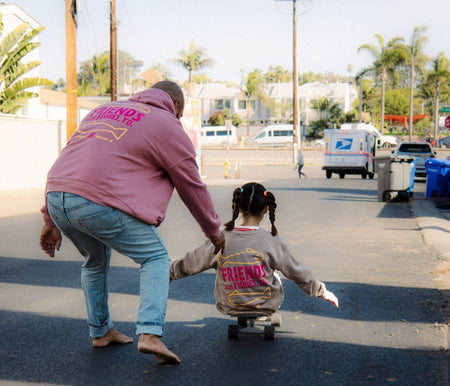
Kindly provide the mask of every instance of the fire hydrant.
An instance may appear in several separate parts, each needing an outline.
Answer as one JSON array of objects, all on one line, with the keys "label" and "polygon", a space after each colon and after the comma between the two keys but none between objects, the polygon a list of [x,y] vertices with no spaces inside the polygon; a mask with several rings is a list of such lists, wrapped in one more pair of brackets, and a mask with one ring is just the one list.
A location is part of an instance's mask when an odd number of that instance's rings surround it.
[{"label": "fire hydrant", "polygon": [[229,162],[227,158],[224,163],[224,178],[227,179],[228,179],[229,171],[231,167]]}]

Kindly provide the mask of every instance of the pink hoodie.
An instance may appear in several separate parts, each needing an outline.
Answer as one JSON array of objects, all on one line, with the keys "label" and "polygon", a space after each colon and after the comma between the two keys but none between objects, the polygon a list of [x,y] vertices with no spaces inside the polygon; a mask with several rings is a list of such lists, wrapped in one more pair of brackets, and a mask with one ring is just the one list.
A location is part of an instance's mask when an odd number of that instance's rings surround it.
[{"label": "pink hoodie", "polygon": [[[159,226],[164,218],[174,187],[207,237],[212,240],[217,240],[220,236],[220,221],[206,186],[201,180],[195,158],[195,152],[192,143],[176,116],[174,103],[167,93],[158,89],[148,89],[132,96],[129,100],[109,103],[92,110],[82,121],[79,128],[73,135],[48,173],[46,192],[59,191],[77,194],[98,204],[117,208],[149,224]],[[45,206],[42,210],[46,224],[53,224]]]}]

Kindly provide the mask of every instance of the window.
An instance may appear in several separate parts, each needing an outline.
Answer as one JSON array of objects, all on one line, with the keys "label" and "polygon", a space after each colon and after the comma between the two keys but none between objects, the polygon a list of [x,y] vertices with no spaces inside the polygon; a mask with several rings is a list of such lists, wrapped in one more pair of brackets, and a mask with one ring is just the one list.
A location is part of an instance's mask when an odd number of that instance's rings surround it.
[{"label": "window", "polygon": [[231,100],[227,99],[217,99],[214,101],[215,107],[215,109],[218,110],[230,109],[231,107]]},{"label": "window", "polygon": [[291,136],[293,135],[293,131],[291,130],[274,130],[274,135],[275,137],[286,136]]},{"label": "window", "polygon": [[213,131],[207,131],[206,134],[206,136],[214,136],[215,134],[215,132]]},{"label": "window", "polygon": [[[239,100],[238,103],[238,109],[243,110],[247,108],[247,100]],[[251,109],[255,110],[256,106],[256,100],[250,100],[250,105]]]},{"label": "window", "polygon": [[225,130],[218,130],[216,133],[217,136],[225,136],[227,135],[227,131]]}]

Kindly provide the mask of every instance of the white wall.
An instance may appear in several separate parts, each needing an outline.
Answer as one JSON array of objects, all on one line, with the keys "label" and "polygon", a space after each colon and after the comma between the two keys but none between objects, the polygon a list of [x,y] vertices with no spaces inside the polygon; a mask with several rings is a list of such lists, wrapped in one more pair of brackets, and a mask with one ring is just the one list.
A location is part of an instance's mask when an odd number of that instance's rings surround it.
[{"label": "white wall", "polygon": [[66,131],[65,122],[61,121],[47,120],[26,118],[0,114],[0,190],[8,190],[38,188],[44,188],[47,174],[49,169],[57,157],[61,149],[66,144]]}]

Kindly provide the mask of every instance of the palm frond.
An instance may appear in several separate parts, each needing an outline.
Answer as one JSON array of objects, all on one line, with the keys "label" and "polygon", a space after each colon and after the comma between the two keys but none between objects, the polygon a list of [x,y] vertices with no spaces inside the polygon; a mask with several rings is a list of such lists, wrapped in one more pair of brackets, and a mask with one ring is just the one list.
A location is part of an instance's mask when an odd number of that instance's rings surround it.
[{"label": "palm frond", "polygon": [[52,86],[53,82],[49,81],[48,79],[37,77],[33,77],[31,78],[19,79],[3,91],[3,93],[6,99],[11,98],[23,91],[29,88],[40,86]]},{"label": "palm frond", "polygon": [[4,99],[0,96],[0,110],[1,112],[6,114],[15,112],[18,109],[23,106],[23,105],[26,101],[30,99],[38,96],[38,94],[37,93],[29,92],[21,92],[14,96],[14,98],[10,98]]}]

